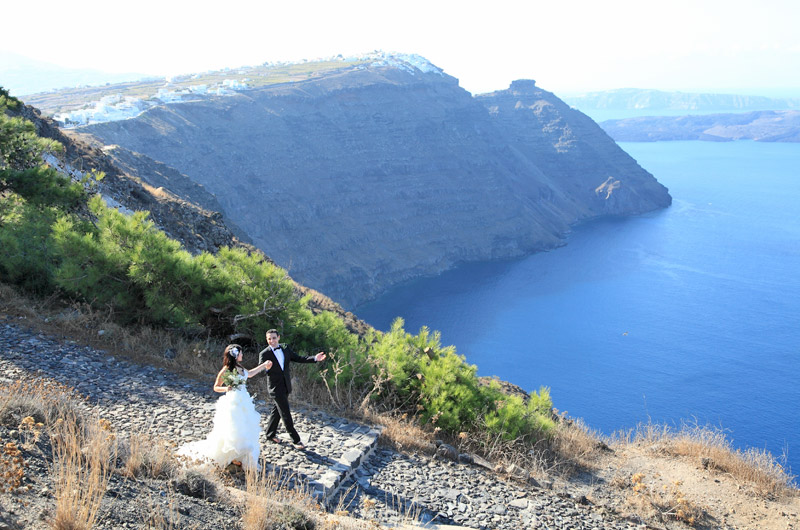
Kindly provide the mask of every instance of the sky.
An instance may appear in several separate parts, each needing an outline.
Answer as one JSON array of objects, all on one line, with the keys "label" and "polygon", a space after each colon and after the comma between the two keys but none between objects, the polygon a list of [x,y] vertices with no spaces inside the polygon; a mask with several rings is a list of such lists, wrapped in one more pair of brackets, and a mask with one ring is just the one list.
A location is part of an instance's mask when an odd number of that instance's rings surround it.
[{"label": "sky", "polygon": [[458,0],[377,0],[277,1],[227,0],[220,2],[189,2],[181,0],[147,0],[112,2],[105,0],[26,0],[20,19],[27,24],[4,22],[0,49],[66,67],[167,76],[230,67],[365,53],[375,50],[421,55],[457,79],[462,87],[474,94],[507,88],[513,79],[535,79],[540,87],[563,94],[619,88],[648,88],[664,90],[729,92],[800,97],[800,3],[796,0],[546,0]]}]

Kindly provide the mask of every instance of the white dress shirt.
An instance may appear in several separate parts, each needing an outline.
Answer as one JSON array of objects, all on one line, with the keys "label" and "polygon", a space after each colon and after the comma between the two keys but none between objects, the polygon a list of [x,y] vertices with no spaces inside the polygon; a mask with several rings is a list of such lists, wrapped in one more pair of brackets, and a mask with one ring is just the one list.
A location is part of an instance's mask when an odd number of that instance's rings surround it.
[{"label": "white dress shirt", "polygon": [[281,346],[278,347],[274,349],[273,348],[273,352],[280,365],[280,366],[283,371],[284,367],[285,357]]}]

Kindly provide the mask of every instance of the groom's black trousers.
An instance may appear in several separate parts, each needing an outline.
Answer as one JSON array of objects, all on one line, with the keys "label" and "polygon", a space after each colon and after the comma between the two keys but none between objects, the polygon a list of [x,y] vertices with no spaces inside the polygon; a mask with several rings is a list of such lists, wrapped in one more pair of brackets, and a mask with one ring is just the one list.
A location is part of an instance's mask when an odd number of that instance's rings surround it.
[{"label": "groom's black trousers", "polygon": [[294,426],[289,406],[288,395],[283,393],[276,393],[272,398],[274,402],[273,406],[268,417],[266,434],[267,440],[276,437],[279,419],[281,420],[292,439],[293,443],[299,443],[301,439]]}]

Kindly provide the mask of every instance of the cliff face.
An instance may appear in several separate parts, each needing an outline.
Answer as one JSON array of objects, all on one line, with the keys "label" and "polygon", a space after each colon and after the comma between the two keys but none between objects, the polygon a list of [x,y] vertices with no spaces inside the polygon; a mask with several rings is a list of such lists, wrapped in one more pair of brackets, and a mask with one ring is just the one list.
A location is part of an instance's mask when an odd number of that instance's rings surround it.
[{"label": "cliff face", "polygon": [[156,107],[134,119],[93,125],[81,128],[107,144],[116,144],[174,168],[215,195],[225,214],[243,229],[255,244],[299,281],[351,307],[393,285],[418,276],[438,273],[462,262],[514,256],[559,245],[572,223],[603,215],[625,215],[667,206],[671,199],[665,189],[623,152],[591,120],[528,82],[515,83],[509,90],[474,98],[449,76],[407,68],[371,66],[333,73],[321,78],[242,91],[235,95]]},{"label": "cliff face", "polygon": [[507,140],[509,148],[540,168],[549,177],[548,186],[557,191],[563,210],[572,214],[571,223],[605,215],[627,215],[641,213],[669,205],[672,201],[666,189],[649,173],[642,168],[626,153],[589,117],[571,108],[553,94],[536,87],[532,80],[514,81],[508,90],[477,96],[477,100],[485,105],[496,122],[508,136]]}]

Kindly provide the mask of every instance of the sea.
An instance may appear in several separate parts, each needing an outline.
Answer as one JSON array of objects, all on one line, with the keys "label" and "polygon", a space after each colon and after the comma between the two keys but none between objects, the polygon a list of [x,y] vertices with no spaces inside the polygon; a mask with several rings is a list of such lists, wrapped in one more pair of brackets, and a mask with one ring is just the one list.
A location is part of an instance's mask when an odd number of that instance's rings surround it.
[{"label": "sea", "polygon": [[518,259],[464,265],[438,276],[406,283],[353,311],[378,329],[387,330],[395,318],[403,317],[406,330],[415,334],[424,326],[440,332],[443,345],[452,345],[484,376],[496,376],[531,391],[549,387],[555,407],[605,435],[627,433],[641,424],[654,423],[677,428],[699,426],[721,430],[736,449],[767,450],[795,475],[800,471],[800,144],[745,141],[719,142],[684,141],[618,144],[669,189],[674,203],[668,208],[633,217],[597,220],[575,227],[563,247]]}]

